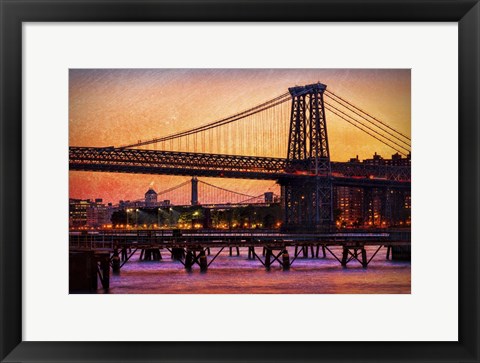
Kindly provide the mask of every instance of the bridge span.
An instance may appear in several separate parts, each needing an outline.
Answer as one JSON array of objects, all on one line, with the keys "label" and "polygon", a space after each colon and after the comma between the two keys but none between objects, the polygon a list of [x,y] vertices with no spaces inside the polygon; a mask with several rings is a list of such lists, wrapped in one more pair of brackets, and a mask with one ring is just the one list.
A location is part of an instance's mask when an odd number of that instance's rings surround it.
[{"label": "bridge span", "polygon": [[402,166],[376,165],[348,162],[331,162],[331,173],[318,173],[302,170],[293,170],[289,168],[287,159],[282,158],[179,152],[119,148],[69,147],[69,164],[70,170],[147,174],[157,174],[212,177],[250,179],[276,180],[283,179],[302,179],[308,177],[329,178],[335,185],[344,186],[354,185],[371,186],[390,186],[400,188],[410,188],[410,167]]}]

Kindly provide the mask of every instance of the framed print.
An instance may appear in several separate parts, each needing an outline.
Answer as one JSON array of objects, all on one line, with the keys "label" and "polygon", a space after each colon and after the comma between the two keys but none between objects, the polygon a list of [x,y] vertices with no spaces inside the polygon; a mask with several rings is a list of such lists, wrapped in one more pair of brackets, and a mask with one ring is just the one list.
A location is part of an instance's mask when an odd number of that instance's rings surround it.
[{"label": "framed print", "polygon": [[479,5],[476,1],[386,2],[199,2],[19,2],[2,0],[1,177],[1,361],[89,361],[118,360],[141,361],[326,361],[347,360],[478,361],[478,91]]}]

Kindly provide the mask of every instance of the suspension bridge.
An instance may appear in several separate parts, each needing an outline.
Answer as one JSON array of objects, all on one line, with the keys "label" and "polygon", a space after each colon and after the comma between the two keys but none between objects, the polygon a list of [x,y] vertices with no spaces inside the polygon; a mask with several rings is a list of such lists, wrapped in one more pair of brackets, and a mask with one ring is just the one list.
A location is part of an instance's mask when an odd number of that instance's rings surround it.
[{"label": "suspension bridge", "polygon": [[[99,147],[69,147],[69,170],[150,174],[181,175],[193,177],[208,177],[273,180],[280,185],[282,205],[285,213],[283,226],[287,230],[322,231],[331,229],[334,224],[334,189],[341,187],[354,187],[363,190],[365,205],[372,205],[373,194],[381,194],[382,208],[392,215],[392,206],[401,205],[410,194],[411,177],[410,168],[410,156],[411,140],[407,135],[364,110],[345,98],[331,91],[322,83],[291,87],[287,92],[253,107],[230,116],[193,128],[152,139],[115,146]],[[335,162],[331,160],[327,127],[327,112],[333,117],[370,136],[374,140],[371,144],[380,143],[389,147],[396,156],[390,160],[373,160],[369,162],[353,159],[348,162]]]},{"label": "suspension bridge", "polygon": [[272,203],[278,203],[281,197],[273,191],[277,185],[274,184],[263,193],[258,195],[254,195],[248,194],[218,186],[206,181],[199,179],[196,177],[189,178],[172,187],[156,192],[151,188],[146,194],[153,192],[155,195],[155,202],[147,202],[145,198],[140,198],[127,202],[134,207],[139,206],[151,207],[172,205],[177,206],[193,206],[197,205],[205,207],[222,207],[230,205],[260,205]]}]

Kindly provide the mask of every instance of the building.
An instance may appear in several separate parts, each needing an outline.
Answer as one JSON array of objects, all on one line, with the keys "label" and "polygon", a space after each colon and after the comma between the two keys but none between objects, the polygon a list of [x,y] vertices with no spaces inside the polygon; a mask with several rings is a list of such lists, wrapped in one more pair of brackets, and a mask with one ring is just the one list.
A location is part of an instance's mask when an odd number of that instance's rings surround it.
[{"label": "building", "polygon": [[153,207],[157,206],[157,193],[152,189],[154,188],[149,188],[149,189],[145,194],[145,207]]},{"label": "building", "polygon": [[371,159],[367,159],[363,160],[363,163],[369,165],[385,165],[385,159],[383,159],[383,157],[379,155],[375,152],[375,153]]},{"label": "building", "polygon": [[69,226],[74,228],[83,227],[87,226],[87,210],[91,203],[91,199],[77,199],[69,198]]},{"label": "building", "polygon": [[363,205],[364,203],[363,192],[362,188],[339,186],[335,188],[334,201],[334,209],[336,210],[335,217],[337,226],[347,227],[348,226],[353,226],[357,227],[363,224],[364,214]]},{"label": "building", "polygon": [[69,199],[69,224],[70,228],[97,228],[112,224],[111,223],[111,217],[115,209],[110,202],[108,205],[103,204],[103,199],[96,199],[93,201],[90,199]]},{"label": "building", "polygon": [[267,203],[274,203],[274,193],[272,192],[265,192],[264,195],[264,202]]},{"label": "building", "polygon": [[120,200],[118,204],[119,209],[136,208],[141,208],[145,207],[145,202],[142,198],[142,200],[138,200],[132,201],[128,200],[124,201],[125,200]]},{"label": "building", "polygon": [[[385,159],[379,155],[375,151],[375,153],[371,159],[367,159],[363,160],[363,164],[372,165],[378,165],[401,166],[411,166],[411,155],[409,152],[406,157],[402,157],[398,152],[392,155],[390,159]],[[358,157],[350,159],[350,162],[354,162],[359,163]]]},{"label": "building", "polygon": [[103,204],[101,199],[95,199],[95,202],[91,203],[87,209],[87,226],[97,228],[112,224],[111,223],[111,219],[114,209],[111,203],[107,205]]},{"label": "building", "polygon": [[163,207],[167,207],[171,205],[171,201],[169,200],[164,200],[160,202],[158,202],[159,207],[160,206]]},{"label": "building", "polygon": [[404,159],[398,152],[396,154],[392,155],[392,158],[390,159],[385,159],[385,165],[398,166],[410,166],[411,164],[411,156],[410,152]]}]

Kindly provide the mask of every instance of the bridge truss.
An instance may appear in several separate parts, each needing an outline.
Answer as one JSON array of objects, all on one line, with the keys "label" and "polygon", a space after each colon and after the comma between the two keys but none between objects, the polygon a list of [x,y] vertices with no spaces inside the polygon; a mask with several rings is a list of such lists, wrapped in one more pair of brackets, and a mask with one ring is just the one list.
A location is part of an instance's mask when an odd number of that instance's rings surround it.
[{"label": "bridge truss", "polygon": [[[297,170],[287,170],[288,159],[260,157],[176,152],[134,149],[81,147],[69,147],[69,166],[70,170],[166,175],[194,176],[268,180],[277,180],[281,178],[303,179],[316,175]],[[331,173],[328,177],[337,185],[354,185],[358,184],[376,186],[389,185],[393,187],[406,188],[410,182],[410,167],[406,166],[372,165],[350,162],[331,162]]]}]

